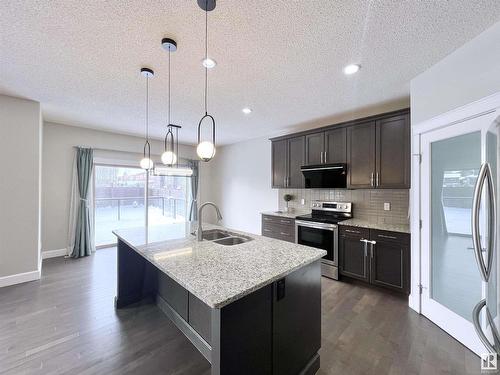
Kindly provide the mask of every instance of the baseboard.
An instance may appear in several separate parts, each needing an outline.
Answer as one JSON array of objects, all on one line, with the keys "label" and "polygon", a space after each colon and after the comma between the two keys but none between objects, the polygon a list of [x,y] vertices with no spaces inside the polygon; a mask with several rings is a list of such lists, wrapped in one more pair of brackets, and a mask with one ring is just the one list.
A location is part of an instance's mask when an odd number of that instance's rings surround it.
[{"label": "baseboard", "polygon": [[67,249],[64,248],[64,249],[51,250],[47,251],[43,251],[41,252],[42,256],[42,259],[47,259],[57,257],[61,257],[67,255]]},{"label": "baseboard", "polygon": [[28,282],[38,280],[41,278],[41,270],[36,270],[38,271],[34,271],[23,273],[0,277],[0,288],[12,285]]}]

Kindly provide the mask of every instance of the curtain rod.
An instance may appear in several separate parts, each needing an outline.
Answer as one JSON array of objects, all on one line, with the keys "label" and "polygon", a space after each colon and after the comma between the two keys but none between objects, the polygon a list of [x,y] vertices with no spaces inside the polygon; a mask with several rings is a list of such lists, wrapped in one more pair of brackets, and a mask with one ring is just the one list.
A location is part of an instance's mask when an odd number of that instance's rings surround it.
[{"label": "curtain rod", "polygon": [[[96,147],[82,146],[74,146],[72,147],[76,149],[81,148],[90,148],[94,150],[100,151],[111,152],[116,152],[132,154],[143,154],[139,151],[135,152],[131,151],[127,151],[111,149],[100,148]],[[187,157],[181,157],[181,159],[188,160],[192,160],[194,161],[196,159],[185,158]],[[160,156],[160,154],[153,154],[155,153],[151,154],[155,156]]]}]

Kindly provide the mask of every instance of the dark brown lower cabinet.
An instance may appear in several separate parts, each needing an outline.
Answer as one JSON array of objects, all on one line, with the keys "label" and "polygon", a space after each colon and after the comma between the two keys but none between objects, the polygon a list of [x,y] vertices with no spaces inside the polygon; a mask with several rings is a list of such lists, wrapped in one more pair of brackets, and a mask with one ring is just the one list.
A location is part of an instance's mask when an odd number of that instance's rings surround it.
[{"label": "dark brown lower cabinet", "polygon": [[352,227],[341,227],[339,238],[339,269],[341,275],[361,280],[371,284],[391,289],[402,293],[409,294],[410,268],[410,234]]},{"label": "dark brown lower cabinet", "polygon": [[369,266],[367,256],[367,248],[366,243],[360,241],[368,236],[364,233],[369,231],[365,229],[358,230],[354,228],[346,231],[342,231],[339,237],[339,251],[340,271],[341,275],[347,276],[368,282],[369,280]]}]

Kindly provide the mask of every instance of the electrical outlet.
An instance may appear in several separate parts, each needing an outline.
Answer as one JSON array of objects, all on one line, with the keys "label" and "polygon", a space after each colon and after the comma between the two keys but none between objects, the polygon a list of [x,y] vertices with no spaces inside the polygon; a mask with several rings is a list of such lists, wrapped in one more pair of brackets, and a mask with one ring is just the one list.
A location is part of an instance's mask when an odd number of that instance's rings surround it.
[{"label": "electrical outlet", "polygon": [[384,202],[384,210],[386,211],[390,211],[391,209],[391,204],[386,202],[385,204]]}]

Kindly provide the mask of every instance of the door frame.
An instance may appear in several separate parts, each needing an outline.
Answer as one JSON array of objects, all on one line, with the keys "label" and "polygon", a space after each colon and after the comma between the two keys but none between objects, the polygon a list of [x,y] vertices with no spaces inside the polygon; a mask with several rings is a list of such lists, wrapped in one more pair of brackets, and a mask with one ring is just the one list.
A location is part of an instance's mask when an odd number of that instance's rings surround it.
[{"label": "door frame", "polygon": [[[458,125],[463,122],[494,112],[500,113],[500,92],[499,92],[484,98],[429,119],[412,125],[411,132],[412,172],[412,186],[410,190],[410,206],[411,212],[410,225],[412,234],[411,239],[411,291],[408,302],[410,308],[411,308],[422,315],[422,294],[426,287],[426,280],[423,280],[423,267],[429,267],[422,263],[422,257],[423,251],[429,250],[424,247],[428,245],[423,237],[424,231],[424,227],[428,222],[428,218],[423,217],[424,211],[422,205],[422,187],[424,183],[428,183],[423,179],[423,168],[426,168],[427,162],[429,155],[422,154],[422,136],[427,133],[454,125]],[[479,348],[479,354],[486,351],[479,341],[479,346],[470,349],[476,352]]]}]

